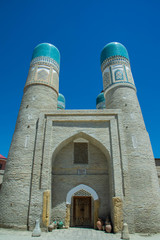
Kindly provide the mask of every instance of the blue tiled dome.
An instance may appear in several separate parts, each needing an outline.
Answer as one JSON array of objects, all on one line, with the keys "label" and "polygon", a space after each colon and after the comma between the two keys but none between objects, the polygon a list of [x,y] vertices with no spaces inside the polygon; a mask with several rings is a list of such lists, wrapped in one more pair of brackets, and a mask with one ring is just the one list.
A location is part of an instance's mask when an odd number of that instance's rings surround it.
[{"label": "blue tiled dome", "polygon": [[60,54],[58,49],[53,45],[49,43],[42,43],[38,45],[34,48],[34,50],[32,55],[32,59],[36,58],[37,57],[44,56],[54,59],[59,65],[60,63]]},{"label": "blue tiled dome", "polygon": [[65,109],[65,97],[61,94],[59,93],[57,101],[58,101],[57,105],[57,109]]},{"label": "blue tiled dome", "polygon": [[105,104],[105,100],[104,93],[103,92],[99,94],[96,99],[96,108],[98,109],[102,109],[106,108]]},{"label": "blue tiled dome", "polygon": [[110,57],[115,56],[121,56],[127,58],[129,61],[129,58],[127,50],[121,43],[116,42],[112,42],[108,44],[103,48],[103,49],[101,53],[100,60],[100,61],[102,65],[103,61]]}]

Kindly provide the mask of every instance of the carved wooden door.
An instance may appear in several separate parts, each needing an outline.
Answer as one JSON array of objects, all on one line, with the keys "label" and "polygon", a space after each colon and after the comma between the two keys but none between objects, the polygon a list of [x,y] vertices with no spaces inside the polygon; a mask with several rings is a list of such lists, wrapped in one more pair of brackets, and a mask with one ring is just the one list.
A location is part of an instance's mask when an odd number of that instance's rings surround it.
[{"label": "carved wooden door", "polygon": [[74,197],[73,202],[74,202],[73,217],[74,221],[74,225],[77,226],[90,227],[91,225],[91,197]]}]

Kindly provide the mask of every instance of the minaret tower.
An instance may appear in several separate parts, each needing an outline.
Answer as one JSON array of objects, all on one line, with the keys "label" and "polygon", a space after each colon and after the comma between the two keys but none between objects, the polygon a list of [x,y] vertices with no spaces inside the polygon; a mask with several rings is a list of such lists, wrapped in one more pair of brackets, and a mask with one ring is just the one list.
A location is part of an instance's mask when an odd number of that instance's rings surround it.
[{"label": "minaret tower", "polygon": [[128,223],[132,232],[143,232],[151,231],[150,224],[153,224],[152,232],[160,232],[160,204],[159,187],[156,169],[148,132],[146,130],[143,118],[137,97],[136,90],[131,70],[129,58],[127,50],[122,44],[115,42],[106,45],[101,52],[101,67],[103,78],[103,85],[106,102],[106,109],[122,109],[122,117],[124,133],[126,144],[127,165],[122,161],[124,185],[124,221]]},{"label": "minaret tower", "polygon": [[[37,171],[39,175],[40,175],[40,171],[38,172],[38,170],[41,164],[36,164],[35,157],[35,151],[37,139],[37,131],[39,123],[39,117],[42,112],[48,112],[53,110],[57,110],[57,100],[59,88],[59,76],[60,54],[57,48],[51,44],[47,43],[40,44],[34,49],[27,79],[24,89],[24,92],[19,112],[13,137],[8,157],[5,175],[0,197],[0,209],[1,207],[0,222],[0,226],[15,226],[29,229],[30,224],[29,220],[31,212],[31,203],[35,213],[39,211],[38,204],[42,206],[42,202],[36,203],[36,196],[32,197],[32,193],[37,192],[33,188],[36,184],[38,177],[33,180],[34,171]],[[37,150],[36,154],[40,156],[42,148]],[[43,134],[41,129],[40,134]]]}]

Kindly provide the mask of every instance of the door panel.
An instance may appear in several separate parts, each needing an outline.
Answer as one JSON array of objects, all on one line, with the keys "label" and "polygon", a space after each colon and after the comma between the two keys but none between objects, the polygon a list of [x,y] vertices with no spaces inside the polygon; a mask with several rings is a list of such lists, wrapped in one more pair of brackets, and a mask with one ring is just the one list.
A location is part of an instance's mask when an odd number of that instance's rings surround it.
[{"label": "door panel", "polygon": [[73,201],[74,205],[74,209],[73,214],[74,225],[77,226],[90,227],[91,225],[91,197],[74,197]]}]

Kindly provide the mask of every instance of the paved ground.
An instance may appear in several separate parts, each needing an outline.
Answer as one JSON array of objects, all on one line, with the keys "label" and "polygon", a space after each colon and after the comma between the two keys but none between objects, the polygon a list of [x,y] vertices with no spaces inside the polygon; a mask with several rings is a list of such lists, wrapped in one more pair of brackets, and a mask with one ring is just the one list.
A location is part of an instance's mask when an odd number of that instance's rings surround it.
[{"label": "paved ground", "polygon": [[[54,230],[51,232],[42,232],[41,237],[37,237],[35,238],[31,236],[33,232],[25,231],[20,231],[9,229],[4,229],[0,228],[0,240],[31,240],[35,239],[40,240],[40,239],[45,240],[116,240],[121,239],[121,235],[119,234],[108,234],[102,231],[98,231],[93,229],[71,228],[70,229]],[[155,234],[151,235],[145,234],[130,234],[130,240],[160,240],[160,234]]]}]

